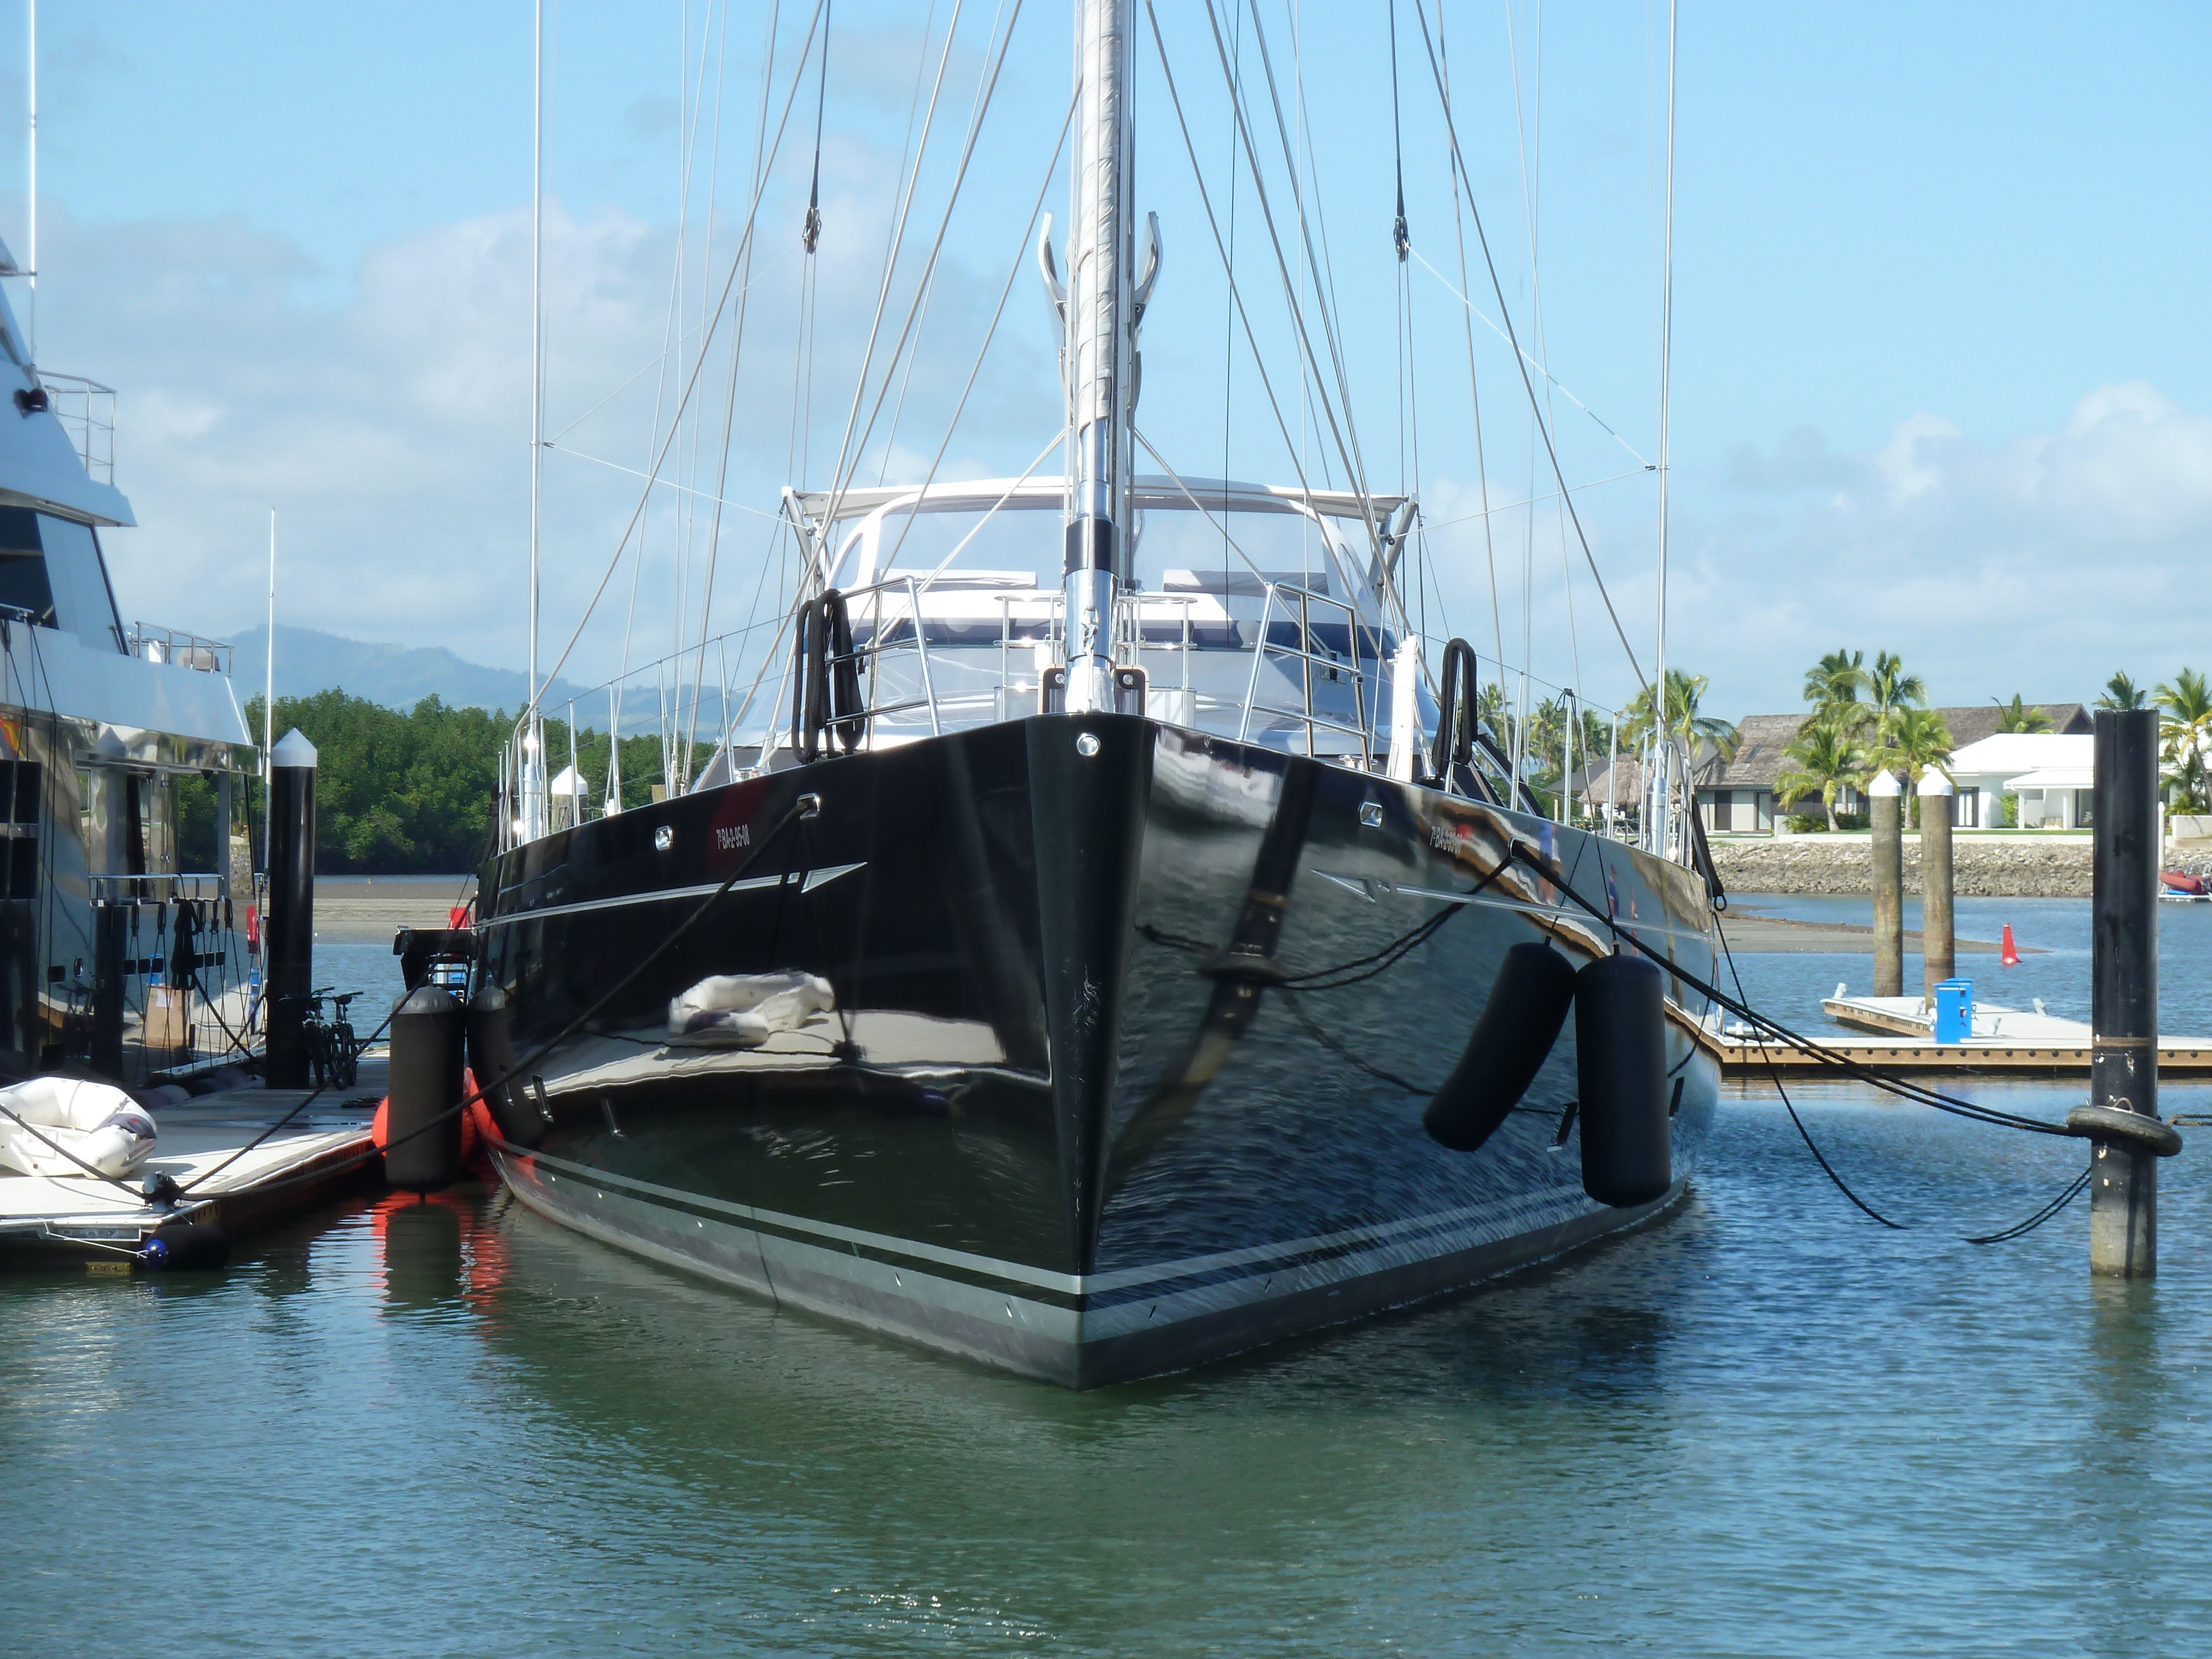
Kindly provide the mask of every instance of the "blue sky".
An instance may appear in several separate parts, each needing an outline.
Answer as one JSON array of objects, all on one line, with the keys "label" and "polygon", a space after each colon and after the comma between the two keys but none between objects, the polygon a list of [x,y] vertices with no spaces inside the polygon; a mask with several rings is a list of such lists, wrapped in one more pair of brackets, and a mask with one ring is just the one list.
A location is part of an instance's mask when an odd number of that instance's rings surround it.
[{"label": "blue sky", "polygon": [[[2209,654],[2199,571],[2212,526],[2212,372],[2203,323],[2212,15],[2193,7],[1684,5],[1678,171],[1674,659],[1709,674],[1722,713],[1790,706],[1802,665],[1836,644],[1902,649],[1942,702],[2090,696],[2115,666],[2153,680]],[[41,21],[42,361],[120,387],[119,465],[143,526],[111,539],[125,610],[220,634],[257,618],[261,526],[271,503],[284,524],[287,620],[519,665],[526,486],[530,13],[526,4],[302,6],[46,6]],[[1556,375],[1645,457],[1654,453],[1662,5],[1452,4],[1443,9],[1461,140],[1516,325]],[[548,185],[554,200],[550,417],[572,450],[635,467],[650,445],[652,375],[617,390],[661,352],[677,216],[680,4],[552,4]],[[1300,58],[1363,450],[1378,485],[1398,474],[1388,11],[1368,4],[1276,4],[1236,37],[1255,118],[1269,119],[1255,58],[1263,31],[1285,81]],[[1067,5],[1026,0],[947,245],[888,477],[925,470],[1015,254],[1067,95]],[[825,258],[811,446],[835,449],[872,300],[927,18],[933,56],[952,7],[837,1],[824,122]],[[1285,458],[1243,360],[1221,403],[1227,293],[1142,21],[1139,204],[1162,212],[1169,258],[1147,335],[1146,430],[1184,471],[1254,472],[1282,477]],[[1524,535],[1535,671],[1609,699],[1630,679],[1550,516],[1497,531],[1504,614],[1493,624],[1479,544],[1437,533],[1449,624],[1473,637],[1518,632]],[[727,494],[769,509],[790,465],[792,240],[812,137],[799,114],[767,195]],[[1022,271],[945,465],[970,473],[1018,471],[1054,423],[1049,335],[1033,275]],[[1424,496],[1435,520],[1476,497],[1462,303],[1419,264],[1411,268]],[[548,632],[567,637],[635,502],[620,473],[566,456],[549,460]],[[1400,0],[1399,66],[1411,230],[1422,257],[1457,282],[1442,123],[1411,0]],[[721,87],[720,261],[743,216],[766,10],[740,6],[708,46],[706,119]],[[1648,667],[1651,490],[1640,476],[1578,494],[1600,567]],[[1223,78],[1203,9],[1178,0],[1160,18],[1218,212],[1229,173]],[[994,22],[1013,5],[964,4],[916,216],[927,246]],[[1475,325],[1492,502],[1528,493],[1528,414],[1503,346]],[[1572,483],[1634,468],[1624,448],[1560,402],[1555,432]],[[1255,310],[1281,295],[1243,181],[1238,279]],[[640,588],[648,655],[674,637],[675,565],[654,553]],[[740,544],[741,514],[726,527],[722,605],[749,604],[763,543]],[[708,149],[692,187],[684,313],[696,313]],[[21,31],[0,15],[0,109],[21,105]],[[621,651],[619,620],[578,646],[584,668],[605,672]],[[1532,176],[1544,318],[1538,347],[1528,246]],[[723,14],[693,0],[688,74]],[[19,245],[21,195],[0,189],[0,227]],[[0,179],[21,178],[15,124],[0,138]],[[795,46],[810,8],[785,0],[783,52]],[[1293,383],[1280,328],[1262,324],[1263,348]]]}]

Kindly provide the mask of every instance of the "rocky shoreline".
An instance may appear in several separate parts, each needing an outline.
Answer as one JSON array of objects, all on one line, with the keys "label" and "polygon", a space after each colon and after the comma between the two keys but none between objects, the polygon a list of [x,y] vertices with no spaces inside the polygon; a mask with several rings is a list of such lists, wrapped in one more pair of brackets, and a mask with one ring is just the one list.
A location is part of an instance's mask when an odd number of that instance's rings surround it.
[{"label": "rocky shoreline", "polygon": [[[1873,880],[1871,842],[1864,836],[1815,835],[1780,839],[1715,840],[1711,852],[1723,882],[1730,890],[1796,895],[1869,895]],[[1962,836],[1954,842],[1954,890],[1962,896],[2091,897],[2092,894],[2092,838],[2069,836],[2041,842],[2008,839],[1984,841]],[[1919,837],[1908,834],[1904,839],[1904,887],[1908,895],[1921,892]]]}]

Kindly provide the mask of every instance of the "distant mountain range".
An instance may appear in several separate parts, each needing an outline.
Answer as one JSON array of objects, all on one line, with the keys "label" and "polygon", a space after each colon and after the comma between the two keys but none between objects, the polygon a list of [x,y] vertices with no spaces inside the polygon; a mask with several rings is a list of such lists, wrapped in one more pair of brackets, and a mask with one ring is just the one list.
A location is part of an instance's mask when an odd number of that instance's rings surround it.
[{"label": "distant mountain range", "polygon": [[[399,646],[357,641],[318,630],[279,623],[276,629],[276,689],[280,699],[336,689],[397,709],[410,709],[424,697],[435,695],[447,705],[517,713],[528,698],[526,674],[468,662],[445,647]],[[234,678],[240,701],[259,695],[265,683],[268,631],[265,624],[234,636],[235,659]],[[583,693],[565,681],[556,681],[542,704],[550,715]]]},{"label": "distant mountain range", "polygon": [[[515,715],[528,700],[526,673],[467,662],[446,647],[406,647],[359,641],[314,629],[279,623],[276,631],[276,690],[280,699],[335,690],[404,712],[433,694],[451,708],[473,707]],[[234,684],[241,704],[260,695],[266,680],[266,625],[234,635]],[[604,731],[607,709],[605,689],[588,693],[564,680],[556,680],[543,699],[542,710],[548,719],[566,719],[568,703],[576,701],[579,729]],[[625,737],[659,730],[661,710],[650,681],[633,684],[624,705],[623,720]],[[720,726],[720,696],[710,684],[692,727],[703,741],[711,738]]]}]

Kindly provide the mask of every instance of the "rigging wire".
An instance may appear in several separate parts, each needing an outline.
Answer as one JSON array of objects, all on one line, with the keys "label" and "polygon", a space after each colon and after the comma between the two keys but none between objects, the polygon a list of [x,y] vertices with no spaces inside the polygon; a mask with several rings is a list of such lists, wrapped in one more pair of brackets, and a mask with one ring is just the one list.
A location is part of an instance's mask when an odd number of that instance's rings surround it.
[{"label": "rigging wire", "polygon": [[[743,252],[745,271],[732,331],[732,339],[723,420],[723,434],[708,538],[707,572],[700,615],[697,659],[695,667],[691,719],[684,737],[679,778],[689,785],[704,690],[704,662],[710,629],[714,585],[719,566],[719,543],[745,326],[749,313],[754,242],[748,238]],[[762,72],[759,120],[756,132],[753,182],[756,192],[764,185],[766,120],[771,94],[781,0],[771,5]],[[720,710],[720,724],[727,729],[726,696]],[[726,43],[726,5],[724,46]]]},{"label": "rigging wire", "polygon": [[[921,36],[924,50],[917,55],[915,76],[910,96],[908,119],[899,167],[900,175],[904,175],[912,145],[915,118],[921,108],[921,89],[927,59],[927,45],[933,33],[936,0],[931,0]],[[887,477],[899,419],[902,411],[913,368],[919,353],[908,356],[890,433],[887,435],[879,463],[878,484],[880,488]],[[918,185],[920,171],[917,167],[913,184]],[[927,304],[925,298],[924,314],[926,319]]]},{"label": "rigging wire", "polygon": [[[1540,246],[1543,79],[1542,43],[1544,13],[1542,0],[1537,2],[1534,46],[1533,112],[1534,145],[1525,165],[1530,282],[1535,347],[1540,356],[1548,360],[1547,322],[1541,291]],[[1572,684],[1583,684],[1565,511],[1556,508],[1553,515],[1559,532]],[[1559,427],[1553,389],[1557,383],[1547,372],[1544,395],[1545,413],[1554,430]],[[1562,759],[1562,800],[1564,804],[1571,764]],[[1515,77],[1516,115],[1519,108],[1520,84],[1516,56]],[[1573,719],[1565,697],[1558,705],[1564,720]],[[1530,551],[1533,556],[1534,510],[1528,516]],[[1534,453],[1531,457],[1531,491],[1534,495]],[[1511,31],[1511,7],[1507,8],[1509,37]],[[1533,595],[1528,602],[1533,611]]]},{"label": "rigging wire", "polygon": [[[1657,474],[1656,691],[1652,702],[1655,738],[1669,738],[1667,653],[1667,593],[1670,448],[1671,325],[1673,291],[1673,254],[1675,104],[1675,0],[1669,0],[1668,50],[1668,111],[1664,242],[1662,276]],[[1660,813],[1661,845],[1664,846],[1673,805],[1670,799]]]},{"label": "rigging wire", "polygon": [[[1291,140],[1265,32],[1254,0],[1249,0],[1255,31],[1278,134],[1290,170],[1291,195],[1305,264],[1315,283],[1315,298],[1341,406],[1342,430],[1336,430],[1336,413],[1322,387],[1321,407],[1328,417],[1346,467],[1348,486],[1362,497],[1366,523],[1375,550],[1379,557],[1382,538],[1367,499],[1370,491],[1353,418],[1346,371],[1328,282],[1308,224],[1297,149]],[[1255,189],[1280,263],[1282,256],[1246,114],[1240,100],[1232,110],[1255,179]],[[1311,364],[1318,365],[1287,268],[1283,272],[1294,320]],[[1210,20],[1213,18],[1213,0],[1206,0]],[[1216,20],[1213,29],[1218,50],[1220,32]]]},{"label": "rigging wire", "polygon": [[[1230,556],[1232,550],[1228,531],[1230,482],[1235,476],[1231,465],[1233,417],[1233,373],[1236,340],[1233,325],[1241,308],[1231,276],[1228,307],[1224,319],[1224,356],[1223,499],[1222,514],[1222,566],[1225,595],[1230,574]],[[1232,132],[1229,146],[1228,240],[1224,264],[1233,261],[1236,232],[1236,209],[1240,173],[1237,161],[1237,148]],[[1231,45],[1233,96],[1242,97],[1241,58],[1243,9],[1236,11]],[[1164,71],[1166,66],[1164,43],[1159,42],[1156,19],[1154,24],[1156,47],[1160,52]],[[1194,150],[1192,157],[1194,172],[1197,165]]]},{"label": "rigging wire", "polygon": [[1644,943],[1632,927],[1626,927],[1581,893],[1555,863],[1516,838],[1509,845],[1509,856],[1528,866],[1607,930],[1617,948],[1625,941],[1679,981],[1753,1025],[1756,1030],[1888,1093],[1957,1115],[1995,1126],[2061,1137],[2072,1135],[2066,1127],[1944,1094],[1907,1079],[1886,1076],[1848,1054],[1796,1032],[1705,981]]},{"label": "rigging wire", "polygon": [[[547,676],[548,684],[556,676],[578,642],[646,509],[652,487],[649,483],[626,525],[613,554],[559,659]],[[702,341],[677,407],[678,420],[696,389],[714,325],[717,325],[738,276],[739,265],[733,258],[706,339]],[[775,143],[769,147],[771,158],[778,152],[797,94],[800,76],[795,73],[778,125]],[[746,218],[741,246],[755,234],[762,192],[757,192]],[[809,46],[820,27],[828,0],[817,0],[805,45]],[[653,476],[657,477],[676,434],[674,426],[655,457]],[[800,58],[801,69],[811,53],[803,47]],[[527,717],[536,714],[535,700],[524,714]]]},{"label": "rigging wire", "polygon": [[[1498,592],[1489,484],[1478,374],[1472,331],[1472,302],[1462,315],[1466,349],[1486,572],[1492,613],[1494,652],[1503,663],[1502,609]],[[1448,149],[1449,175],[1452,181],[1450,193],[1462,289],[1467,286],[1467,255],[1459,179],[1461,160],[1455,143]],[[1451,108],[1448,56],[1444,56],[1443,0],[1438,0],[1437,46],[1442,64],[1441,97],[1449,125]],[[1425,532],[1422,550],[1431,583],[1436,583],[1432,550]],[[1426,267],[1429,264],[1415,249],[1414,255]]]},{"label": "rigging wire", "polygon": [[[1762,1045],[1762,1056],[1777,1093],[1804,1145],[1828,1178],[1853,1205],[1880,1224],[1894,1231],[1909,1231],[1908,1225],[1881,1213],[1853,1190],[1814,1141],[1787,1091],[1771,1053]],[[1964,1237],[1962,1242],[1978,1246],[2008,1242],[2038,1228],[2065,1208],[2087,1185],[2091,1172],[2086,1169],[2054,1198],[2022,1221],[1985,1235]],[[1740,1001],[1749,1000],[1725,934],[1725,927],[1717,915],[1714,925]]]},{"label": "rigging wire", "polygon": [[[1293,438],[1270,375],[1235,272],[1232,244],[1225,240],[1206,185],[1170,64],[1152,0],[1146,2],[1163,74],[1203,208],[1223,266],[1231,304],[1254,359],[1255,365],[1301,489],[1310,499],[1315,492],[1304,466],[1300,443]],[[1232,197],[1236,176],[1232,165]]]},{"label": "rigging wire", "polygon": [[[1304,308],[1299,297],[1299,279],[1294,276],[1284,249],[1241,97],[1228,56],[1212,0],[1206,0],[1208,18],[1225,79],[1229,83],[1234,129],[1255,184],[1255,192],[1284,289],[1287,308],[1302,349],[1302,379],[1310,385],[1313,377],[1304,373],[1304,366],[1317,362],[1304,322]],[[1321,391],[1321,404],[1348,477],[1357,478],[1358,471],[1352,462],[1352,453],[1339,426],[1336,411],[1324,388]],[[1254,17],[1256,42],[1261,28],[1255,14]],[[1147,0],[1148,13],[1153,13],[1151,0]],[[1156,37],[1158,33],[1157,16],[1153,12]],[[1161,55],[1164,68],[1165,57],[1164,46]],[[1298,468],[1304,484],[1303,465]],[[1255,341],[1255,358],[1259,352]]]},{"label": "rigging wire", "polygon": [[[992,103],[1021,12],[1022,0],[1014,0],[995,53],[987,58],[983,83],[947,196],[945,206],[897,341],[894,343],[891,360],[894,368],[913,336],[921,307],[936,270],[983,124]],[[890,374],[887,369],[856,446],[851,446],[852,470],[856,470],[890,390]],[[837,522],[836,506],[850,486],[854,471],[846,467],[845,448],[842,446],[838,467],[833,473],[834,485],[822,523],[826,527]],[[854,419],[866,391],[867,366],[865,361],[855,389]],[[871,333],[871,355],[881,312]],[[848,420],[847,444],[851,445],[851,424]]]},{"label": "rigging wire", "polygon": [[[1528,248],[1532,327],[1540,353],[1544,337],[1540,261],[1538,204],[1540,185],[1541,0],[1538,0],[1535,46],[1535,145],[1532,149],[1512,0],[1504,7],[1513,88],[1516,128]],[[1530,725],[1530,672],[1533,659],[1534,545],[1536,515],[1533,508],[1522,515],[1522,617],[1520,697],[1517,720],[1513,735],[1515,776],[1523,775]],[[1531,395],[1527,494],[1534,497],[1538,462],[1534,428],[1545,414]]]},{"label": "rigging wire", "polygon": [[[1572,501],[1548,426],[1543,422],[1528,367],[1519,352],[1516,339],[1516,362],[1550,463],[1585,556],[1617,635],[1639,682],[1648,690],[1650,686],[1603,581]],[[1468,210],[1510,337],[1514,338],[1509,307],[1505,305],[1502,284],[1466,170],[1449,100],[1443,104],[1447,132],[1455,161],[1458,185],[1467,198]],[[1422,0],[1413,0],[1440,98],[1443,92],[1442,74]]]},{"label": "rigging wire", "polygon": [[[1547,381],[1550,388],[1564,396],[1638,463],[1638,471],[1651,471],[1656,468],[1620,434],[1553,374],[1545,362],[1522,350],[1522,355],[1531,368]],[[1480,320],[1500,340],[1513,344],[1511,337],[1453,281],[1424,256],[1417,245],[1410,249],[1412,258],[1422,265],[1436,281],[1466,308],[1473,319]]]},{"label": "rigging wire", "polygon": [[[894,210],[876,301],[854,388],[851,407],[831,475],[833,503],[846,488],[848,454],[853,453],[855,466],[859,463],[854,441],[886,312],[890,303],[899,253],[918,191],[916,186],[927,154],[964,0],[955,0],[924,118],[921,143],[908,180],[902,181],[900,193],[894,195]],[[866,438],[863,434],[859,448],[865,451]]]},{"label": "rigging wire", "polygon": [[[676,346],[690,340],[690,333],[676,336],[686,261],[685,241],[689,222],[690,180],[696,142],[696,111],[699,100],[692,97],[688,71],[690,60],[689,2],[679,11],[678,96],[678,126],[684,137],[679,142],[678,211],[663,348],[657,360],[659,369],[647,455],[650,459],[660,443],[659,425],[666,398],[668,370]],[[618,744],[623,698],[635,630],[637,602],[646,557],[650,519],[637,523],[638,538],[616,693],[611,715],[611,744]],[[654,473],[636,474],[647,479],[648,499]],[[703,76],[703,45],[700,69]]]},{"label": "rigging wire", "polygon": [[[1236,275],[1231,249],[1224,240],[1200,164],[1168,57],[1153,0],[1146,0],[1146,9],[1164,76],[1193,173],[1236,311],[1253,355],[1255,365],[1302,489],[1310,504],[1315,492],[1304,465],[1302,443],[1293,438],[1267,369]],[[1256,163],[1256,155],[1236,91],[1236,70],[1227,59],[1218,22],[1208,0],[1209,17],[1213,20],[1215,44],[1231,82],[1236,133],[1242,140],[1244,155],[1253,162],[1255,185],[1302,348],[1302,362],[1312,361],[1297,298],[1297,286],[1291,277]],[[1402,624],[1409,625],[1405,607],[1394,583],[1385,580],[1385,606],[1395,606]],[[1372,517],[1371,501],[1362,492],[1362,505],[1378,552],[1382,542]],[[1348,470],[1351,461],[1335,429],[1335,417],[1324,392],[1322,402]],[[1302,373],[1302,390],[1307,378]]]},{"label": "rigging wire", "polygon": [[[1606,484],[1645,476],[1650,469],[1638,468],[1588,480],[1572,487],[1583,494]],[[1491,514],[1502,514],[1515,512],[1557,499],[1560,492],[1554,490],[1528,499],[1502,503],[1489,510]],[[1442,529],[1474,521],[1486,517],[1486,512],[1479,510],[1451,519],[1438,520],[1428,526],[1432,529]]]},{"label": "rigging wire", "polygon": [[[683,725],[682,656],[687,647],[686,612],[690,605],[693,565],[696,558],[697,510],[690,496],[678,501],[682,532],[678,550],[674,623],[672,637],[673,715],[668,732],[664,775],[672,793],[680,789],[688,772],[689,754],[678,733]],[[702,265],[706,271],[713,270],[720,147],[726,86],[726,49],[729,29],[729,0],[722,0],[720,31],[716,36],[711,4],[707,12],[708,40],[716,40],[715,82]],[[689,426],[689,446],[678,461],[678,477],[697,481],[705,422],[696,410]],[[702,330],[705,325],[709,289],[702,283],[700,296]],[[750,273],[750,241],[742,246],[738,258]],[[739,328],[747,297],[741,288],[738,304]],[[702,42],[702,74],[705,72],[705,49]]]},{"label": "rigging wire", "polygon": [[938,448],[889,556],[880,562],[878,574],[886,573],[894,564],[948,450],[993,342],[1014,284],[1027,259],[1030,237],[1063,154],[1079,100],[1079,94],[1071,97],[1054,148],[1049,158],[1036,197],[1016,245],[1015,256],[980,347]]}]

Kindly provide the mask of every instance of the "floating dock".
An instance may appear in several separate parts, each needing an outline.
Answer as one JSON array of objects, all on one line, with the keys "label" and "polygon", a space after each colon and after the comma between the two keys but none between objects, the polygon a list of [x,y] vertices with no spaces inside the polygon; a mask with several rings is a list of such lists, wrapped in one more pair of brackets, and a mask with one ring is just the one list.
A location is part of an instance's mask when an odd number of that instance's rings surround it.
[{"label": "floating dock", "polygon": [[[234,1239],[316,1200],[335,1186],[371,1172],[371,1118],[386,1085],[387,1057],[380,1048],[362,1055],[357,1083],[347,1091],[327,1091],[284,1127],[172,1206],[158,1206],[110,1182],[89,1177],[0,1174],[0,1265],[81,1264],[92,1270],[131,1271],[134,1253],[165,1224],[210,1224]],[[166,1174],[181,1188],[221,1165],[306,1099],[309,1091],[250,1086],[207,1095],[153,1111],[159,1136],[154,1154],[130,1185]]]},{"label": "floating dock", "polygon": [[[1806,1032],[1824,1048],[1877,1071],[2087,1076],[2091,1066],[2092,1030],[2087,1023],[1991,1004],[1975,1006],[1972,1036],[1958,1043],[1936,1043],[1932,1013],[1922,998],[1838,997],[1824,1000],[1822,1011],[1839,1024],[1874,1035],[1842,1036]],[[1787,1044],[1763,1040],[1725,1028],[1715,1038],[1725,1075],[1757,1076],[1771,1069],[1801,1075],[1837,1071],[1826,1060]],[[2157,1046],[2159,1072],[2170,1076],[2212,1075],[2212,1038],[2162,1037]]]}]

